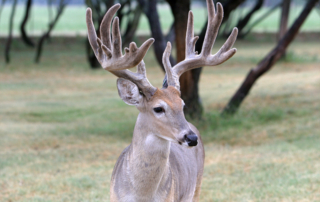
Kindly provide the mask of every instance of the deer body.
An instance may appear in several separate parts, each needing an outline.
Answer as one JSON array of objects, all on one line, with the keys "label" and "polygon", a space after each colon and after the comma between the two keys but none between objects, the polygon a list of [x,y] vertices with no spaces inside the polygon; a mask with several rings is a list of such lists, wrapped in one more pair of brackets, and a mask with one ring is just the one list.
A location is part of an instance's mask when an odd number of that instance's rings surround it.
[{"label": "deer body", "polygon": [[[134,90],[132,95],[127,102],[131,102],[138,103],[137,107],[140,111],[136,122],[131,145],[125,149],[119,158],[112,175],[111,186],[111,201],[137,201],[141,202],[158,201],[198,201],[203,170],[204,158],[204,152],[202,142],[198,130],[191,124],[186,121],[182,111],[184,103],[179,96],[179,92],[174,87],[169,87],[166,89],[157,90],[152,99],[147,102],[144,98],[136,94]],[[184,140],[184,135],[195,133],[200,140],[196,147],[189,147],[178,144],[186,144]],[[147,109],[157,107],[161,107],[167,113],[158,115],[158,114]]]},{"label": "deer body", "polygon": [[[89,43],[102,67],[118,77],[117,86],[119,95],[126,104],[136,106],[140,112],[134,129],[132,143],[121,154],[114,168],[111,181],[110,196],[112,202],[158,202],[199,201],[200,190],[204,165],[204,152],[202,140],[198,131],[193,125],[186,121],[183,111],[184,103],[180,96],[180,89],[179,78],[185,71],[204,66],[216,66],[227,60],[236,53],[236,49],[231,48],[237,37],[237,28],[233,31],[225,43],[216,54],[212,55],[211,50],[223,18],[223,6],[218,2],[216,12],[212,0],[207,0],[208,10],[208,21],[207,30],[200,55],[195,50],[195,44],[198,38],[193,35],[193,15],[190,10],[189,14],[186,37],[186,59],[172,67],[169,60],[172,44],[168,43],[163,55],[163,63],[166,73],[162,89],[154,88],[147,78],[143,58],[154,40],[150,38],[138,48],[134,42],[130,43],[129,48],[125,48],[125,54],[122,56],[121,43],[121,37],[119,27],[119,21],[117,17],[112,22],[112,38],[110,31],[111,22],[114,15],[120,7],[120,3],[112,6],[105,15],[100,26],[100,38],[98,38],[92,20],[91,9],[87,9],[87,22]],[[137,65],[137,73],[127,70]]]},{"label": "deer body", "polygon": [[[131,145],[126,148],[120,156],[114,168],[112,176],[110,192],[111,192],[111,201],[135,201],[144,202],[157,201],[161,202],[166,201],[198,201],[200,192],[201,182],[203,172],[204,152],[201,140],[197,147],[187,148],[177,144],[172,143],[144,130],[147,126],[142,114],[140,114],[136,124]],[[191,128],[197,131],[197,134],[200,136],[195,127],[190,124]]]}]

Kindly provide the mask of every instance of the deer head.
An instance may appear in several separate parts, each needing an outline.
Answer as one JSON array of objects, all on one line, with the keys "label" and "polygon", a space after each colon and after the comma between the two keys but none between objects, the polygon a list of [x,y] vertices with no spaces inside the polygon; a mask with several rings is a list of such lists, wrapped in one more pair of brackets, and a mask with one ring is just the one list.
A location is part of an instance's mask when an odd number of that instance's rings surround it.
[{"label": "deer head", "polygon": [[[169,59],[171,52],[171,45],[169,41],[163,55],[163,63],[166,73],[164,86],[160,89],[153,87],[147,78],[145,65],[143,59],[147,51],[155,39],[149,39],[138,48],[133,41],[129,46],[129,48],[125,48],[125,55],[122,55],[121,46],[121,37],[119,27],[119,21],[117,17],[113,20],[112,27],[112,41],[111,39],[110,28],[112,19],[114,15],[120,7],[120,4],[116,4],[108,10],[103,19],[100,28],[100,38],[98,38],[92,21],[92,13],[90,8],[87,9],[86,19],[88,30],[88,37],[92,48],[99,62],[104,69],[119,77],[117,81],[118,92],[123,101],[129,105],[135,105],[140,112],[139,117],[148,122],[150,131],[161,138],[187,146],[196,146],[198,138],[195,132],[191,130],[189,125],[185,118],[183,111],[184,103],[180,96],[180,89],[179,78],[183,73],[192,69],[204,66],[216,66],[226,61],[236,53],[236,48],[231,49],[236,39],[238,29],[234,28],[231,34],[225,43],[216,54],[211,55],[211,50],[216,38],[221,23],[223,18],[223,9],[220,3],[217,4],[217,11],[215,11],[214,5],[212,0],[207,0],[208,10],[208,21],[207,30],[200,55],[195,50],[195,45],[198,37],[194,37],[193,24],[193,15],[191,11],[189,12],[186,39],[186,58],[172,68]],[[137,72],[133,72],[127,69],[137,66]]]}]

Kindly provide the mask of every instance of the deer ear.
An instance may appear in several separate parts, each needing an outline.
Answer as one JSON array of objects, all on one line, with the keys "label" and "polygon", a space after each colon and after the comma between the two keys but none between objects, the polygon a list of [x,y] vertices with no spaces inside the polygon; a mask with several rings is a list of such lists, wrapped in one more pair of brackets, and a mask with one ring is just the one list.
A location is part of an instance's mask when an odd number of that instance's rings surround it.
[{"label": "deer ear", "polygon": [[138,87],[132,82],[126,79],[120,78],[118,79],[117,80],[117,86],[119,95],[124,102],[129,105],[133,105],[137,106],[142,101],[143,97],[140,93]]}]

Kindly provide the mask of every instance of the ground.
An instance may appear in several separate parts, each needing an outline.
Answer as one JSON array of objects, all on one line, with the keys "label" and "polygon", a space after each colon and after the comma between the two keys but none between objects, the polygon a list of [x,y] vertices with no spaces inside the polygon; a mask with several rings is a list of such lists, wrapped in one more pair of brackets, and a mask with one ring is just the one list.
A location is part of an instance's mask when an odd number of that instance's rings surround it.
[{"label": "ground", "polygon": [[[115,77],[103,70],[90,70],[86,61],[83,38],[72,39],[68,38],[60,39],[52,38],[50,44],[46,44],[41,62],[38,66],[33,63],[34,50],[26,48],[15,40],[12,49],[12,63],[6,66],[2,58],[0,62],[0,201],[109,201],[109,185],[113,167],[122,150],[130,143],[133,129],[138,112],[134,107],[125,105],[117,95]],[[237,41],[235,46],[238,50],[237,54],[223,65],[212,68],[205,68],[201,77],[200,92],[205,110],[202,121],[192,121],[201,132],[205,146],[206,157],[201,196],[202,202],[217,201],[320,201],[320,71],[319,66],[320,58],[319,41],[299,41],[294,43],[287,53],[287,58],[277,63],[274,68],[259,80],[243,104],[238,114],[231,118],[220,118],[219,113],[242,81],[249,69],[255,66],[259,61],[274,45],[274,40],[252,39],[245,41]],[[149,79],[157,87],[161,86],[163,74],[155,62],[153,54],[150,50],[145,60]],[[215,47],[221,46],[222,42],[218,41]]]}]

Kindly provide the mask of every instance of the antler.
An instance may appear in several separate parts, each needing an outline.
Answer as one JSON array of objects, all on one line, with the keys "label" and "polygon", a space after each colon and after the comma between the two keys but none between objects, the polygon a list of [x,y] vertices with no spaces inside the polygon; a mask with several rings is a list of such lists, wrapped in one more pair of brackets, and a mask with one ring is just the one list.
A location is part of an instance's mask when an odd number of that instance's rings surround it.
[{"label": "antler", "polygon": [[[97,37],[93,22],[92,21],[92,12],[90,8],[87,9],[86,14],[86,20],[88,31],[88,39],[96,57],[101,65],[104,69],[109,71],[118,77],[127,79],[131,81],[136,84],[141,92],[148,98],[152,97],[152,96],[157,89],[151,85],[146,76],[146,71],[144,63],[143,58],[151,45],[154,41],[153,37],[146,41],[138,48],[134,42],[130,42],[129,48],[125,48],[125,55],[122,55],[121,46],[122,48],[121,36],[119,26],[119,20],[116,16],[112,25],[112,41],[111,39],[110,30],[111,22],[113,17],[117,11],[121,6],[120,4],[116,4],[109,9],[105,15],[101,23],[100,28],[100,38]],[[138,64],[137,72],[135,73],[127,69],[137,66]]]},{"label": "antler", "polygon": [[199,55],[195,50],[195,44],[198,39],[198,36],[194,37],[193,24],[193,15],[192,11],[189,12],[187,28],[186,37],[186,45],[185,60],[184,60],[177,64],[172,68],[169,59],[171,51],[171,45],[169,41],[163,55],[163,64],[165,68],[167,75],[167,84],[176,87],[179,91],[180,89],[179,77],[186,71],[204,66],[215,66],[220,64],[224,62],[233,56],[236,52],[236,48],[230,49],[233,45],[236,39],[238,31],[235,27],[227,40],[217,53],[211,56],[211,50],[217,36],[219,28],[221,24],[223,17],[223,8],[221,4],[217,2],[217,12],[215,12],[214,4],[212,0],[207,0],[208,14],[208,22],[207,29],[201,52]]}]

